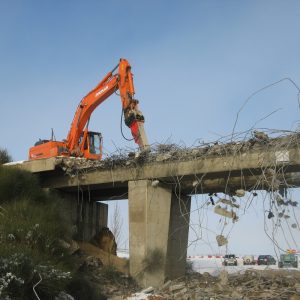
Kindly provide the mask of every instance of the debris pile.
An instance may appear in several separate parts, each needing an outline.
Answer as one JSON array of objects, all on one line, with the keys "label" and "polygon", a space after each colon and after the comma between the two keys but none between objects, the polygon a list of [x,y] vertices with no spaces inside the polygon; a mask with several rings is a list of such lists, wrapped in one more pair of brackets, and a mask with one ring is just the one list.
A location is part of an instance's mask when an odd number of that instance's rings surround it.
[{"label": "debris pile", "polygon": [[57,159],[56,163],[63,171],[72,176],[78,171],[86,169],[92,170],[95,169],[110,169],[118,167],[137,167],[146,163],[157,162],[180,161],[195,159],[205,159],[209,157],[236,155],[241,155],[246,152],[256,150],[271,149],[275,152],[278,150],[277,156],[282,160],[284,155],[281,150],[289,146],[298,145],[300,141],[300,133],[295,133],[274,138],[270,138],[263,132],[254,132],[254,137],[245,141],[232,141],[220,140],[216,142],[208,143],[202,143],[198,146],[194,147],[187,147],[174,144],[162,144],[152,145],[151,152],[147,152],[135,153],[129,150],[118,150],[117,154],[111,154],[101,161],[89,160],[81,158],[67,158],[61,157]]},{"label": "debris pile", "polygon": [[297,296],[300,296],[300,272],[283,271],[275,270],[257,270],[249,269],[243,274],[238,273],[229,275],[226,271],[222,271],[217,278],[207,273],[202,274],[194,273],[184,278],[173,281],[168,281],[159,289],[155,290],[153,289],[147,292],[139,293],[127,298],[115,297],[110,299],[118,300],[125,299],[131,300],[144,299],[186,300],[191,299],[203,300],[234,299],[283,299],[298,299]]}]

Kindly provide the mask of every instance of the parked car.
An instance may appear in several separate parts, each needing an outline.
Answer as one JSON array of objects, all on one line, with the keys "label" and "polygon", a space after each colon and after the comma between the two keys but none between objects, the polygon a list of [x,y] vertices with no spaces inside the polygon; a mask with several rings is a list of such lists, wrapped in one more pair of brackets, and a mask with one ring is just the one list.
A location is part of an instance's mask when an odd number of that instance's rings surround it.
[{"label": "parked car", "polygon": [[278,267],[280,268],[287,267],[291,267],[298,268],[298,256],[294,254],[281,254],[280,257],[280,261],[278,263]]},{"label": "parked car", "polygon": [[223,265],[226,266],[230,265],[237,266],[237,259],[235,255],[233,254],[228,254],[224,256],[224,258]]},{"label": "parked car", "polygon": [[258,257],[257,264],[260,265],[276,265],[276,261],[274,257],[270,255],[261,255]]},{"label": "parked car", "polygon": [[243,265],[254,265],[256,263],[253,255],[247,255],[243,257]]}]

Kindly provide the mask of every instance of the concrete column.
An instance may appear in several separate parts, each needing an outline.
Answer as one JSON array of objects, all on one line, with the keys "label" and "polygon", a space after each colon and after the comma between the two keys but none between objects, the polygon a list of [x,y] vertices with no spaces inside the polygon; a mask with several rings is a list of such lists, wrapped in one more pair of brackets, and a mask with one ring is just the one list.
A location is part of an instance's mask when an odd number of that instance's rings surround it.
[{"label": "concrete column", "polygon": [[171,210],[171,214],[169,226],[168,245],[168,252],[166,269],[166,273],[169,279],[177,278],[185,274],[188,240],[189,227],[190,215],[191,197],[186,195],[177,195],[173,193],[172,196]]},{"label": "concrete column", "polygon": [[90,200],[84,198],[78,199],[77,194],[71,195],[73,194],[59,193],[63,200],[61,211],[64,216],[68,222],[70,222],[71,226],[76,226],[75,238],[82,241],[90,241],[95,234],[99,232],[102,227],[107,227],[108,213],[108,205],[106,204]]},{"label": "concrete column", "polygon": [[129,181],[129,230],[130,272],[132,276],[136,278],[139,283],[144,286],[152,286],[157,287],[163,284],[166,279],[172,279],[184,275],[185,270],[189,223],[190,201],[190,197],[177,197],[173,194],[171,189],[160,185],[152,186],[151,181],[147,180]]}]

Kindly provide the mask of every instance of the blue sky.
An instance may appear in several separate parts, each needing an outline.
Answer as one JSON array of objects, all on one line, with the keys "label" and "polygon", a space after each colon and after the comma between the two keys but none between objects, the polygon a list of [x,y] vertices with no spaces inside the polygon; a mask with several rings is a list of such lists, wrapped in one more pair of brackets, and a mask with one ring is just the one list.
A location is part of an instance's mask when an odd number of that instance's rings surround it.
[{"label": "blue sky", "polygon": [[[136,92],[146,119],[145,126],[150,143],[166,141],[191,145],[198,139],[209,141],[231,133],[237,112],[249,95],[262,87],[288,76],[300,85],[299,55],[300,51],[300,1],[172,1],[160,0],[144,1],[29,1],[0,0],[0,82],[1,116],[0,147],[7,148],[15,160],[27,159],[28,149],[40,138],[49,138],[53,127],[57,139],[65,138],[78,103],[117,63],[120,57],[127,58],[132,65]],[[236,130],[242,132],[272,112],[277,111],[267,119],[258,123],[258,127],[285,129],[294,129],[298,127],[299,113],[297,102],[297,90],[288,82],[283,82],[255,96],[240,114]],[[104,133],[105,153],[110,153],[119,148],[134,147],[133,143],[123,140],[120,131],[121,104],[118,96],[113,96],[96,110],[92,117],[90,129]],[[128,137],[131,133],[123,128]]]}]

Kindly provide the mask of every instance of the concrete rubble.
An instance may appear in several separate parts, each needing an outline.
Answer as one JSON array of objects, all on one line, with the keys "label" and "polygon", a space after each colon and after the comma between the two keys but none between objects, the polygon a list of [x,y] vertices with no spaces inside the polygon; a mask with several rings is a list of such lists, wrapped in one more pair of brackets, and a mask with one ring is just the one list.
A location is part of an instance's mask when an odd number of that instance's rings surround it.
[{"label": "concrete rubble", "polygon": [[220,247],[225,245],[229,243],[228,242],[227,238],[226,238],[222,235],[217,235],[216,238],[218,246]]},{"label": "concrete rubble", "polygon": [[216,205],[214,209],[214,211],[215,213],[225,217],[233,219],[233,221],[237,221],[238,219],[237,215],[236,214],[233,210],[230,210],[230,211],[225,208],[223,208],[219,205]]},{"label": "concrete rubble", "polygon": [[108,298],[112,300],[119,300],[123,299],[132,300],[153,300],[157,299],[166,300],[213,300],[226,299],[231,300],[246,299],[276,299],[287,300],[300,299],[300,272],[284,270],[258,270],[250,269],[242,273],[228,274],[226,270],[222,270],[218,276],[213,276],[208,273],[201,274],[197,273],[193,273],[184,278],[173,281],[168,281],[160,288],[156,290],[152,288],[134,294],[128,297],[121,296]]},{"label": "concrete rubble", "polygon": [[[196,147],[184,147],[174,144],[162,144],[152,145],[150,152],[142,152],[137,155],[134,152],[125,150],[118,150],[118,154],[113,154],[100,161],[95,161],[78,158],[65,158],[61,157],[56,159],[56,165],[71,176],[75,176],[77,171],[82,171],[86,169],[92,170],[95,169],[109,169],[119,167],[136,167],[145,163],[158,162],[162,163],[170,161],[181,161],[193,159],[204,159],[217,156],[241,155],[247,152],[256,150],[271,149],[278,152],[285,149],[287,146],[298,145],[300,137],[300,134],[296,133],[276,138],[267,138],[267,135],[262,133],[256,133],[256,138],[245,141],[239,141],[204,143]],[[265,173],[266,181],[270,181],[274,184],[274,176],[269,172],[273,170],[268,169]],[[245,191],[241,189],[236,191],[236,196],[241,197],[245,196]]]},{"label": "concrete rubble", "polygon": [[238,197],[244,197],[245,195],[245,190],[241,189],[239,189],[235,191],[235,195]]},{"label": "concrete rubble", "polygon": [[219,199],[216,203],[216,204],[221,203],[228,205],[235,208],[239,208],[240,206],[240,205],[233,202],[232,200],[226,199],[220,198],[222,199]]}]

